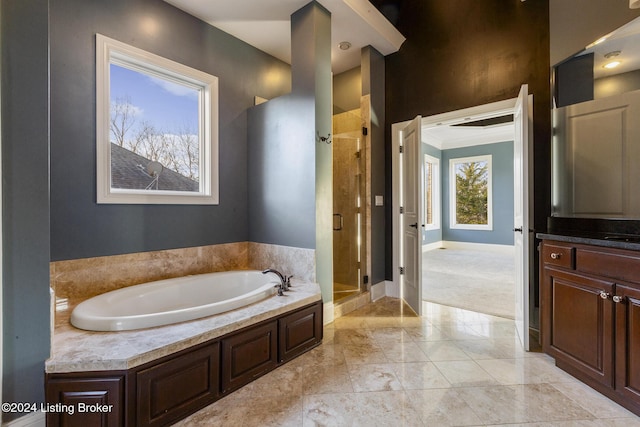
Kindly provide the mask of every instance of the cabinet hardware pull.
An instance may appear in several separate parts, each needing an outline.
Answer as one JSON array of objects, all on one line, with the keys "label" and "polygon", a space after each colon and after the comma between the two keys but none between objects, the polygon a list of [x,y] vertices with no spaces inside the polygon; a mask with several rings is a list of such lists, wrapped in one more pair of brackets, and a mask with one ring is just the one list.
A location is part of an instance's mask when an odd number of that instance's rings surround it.
[{"label": "cabinet hardware pull", "polygon": [[621,303],[623,302],[625,297],[623,296],[614,295],[612,298],[615,303]]},{"label": "cabinet hardware pull", "polygon": [[599,295],[601,298],[607,300],[610,295],[610,294],[604,291],[600,291],[600,294]]},{"label": "cabinet hardware pull", "polygon": [[560,258],[562,254],[560,253],[552,253],[551,252],[550,257],[555,260],[560,259]]}]

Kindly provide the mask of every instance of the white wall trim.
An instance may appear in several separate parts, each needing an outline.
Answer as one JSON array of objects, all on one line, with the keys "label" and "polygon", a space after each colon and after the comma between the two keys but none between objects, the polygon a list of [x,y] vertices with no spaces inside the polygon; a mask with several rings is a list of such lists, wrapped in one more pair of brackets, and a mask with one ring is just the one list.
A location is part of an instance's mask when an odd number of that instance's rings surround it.
[{"label": "white wall trim", "polygon": [[2,424],[3,427],[44,427],[46,424],[46,417],[44,412],[34,412],[29,414],[9,422]]},{"label": "white wall trim", "polygon": [[461,242],[453,241],[442,241],[442,247],[446,249],[471,250],[485,252],[500,253],[506,255],[514,255],[515,247],[511,245],[489,244],[483,243]]},{"label": "white wall trim", "polygon": [[371,296],[371,300],[372,302],[377,300],[387,295],[386,292],[386,286],[384,281],[383,281],[376,284],[372,285],[370,290]]},{"label": "white wall trim", "polygon": [[[400,228],[399,200],[400,189],[399,163],[400,159],[399,148],[402,137],[402,131],[410,121],[405,121],[397,123],[393,123],[391,132],[392,140],[392,235],[393,233],[392,250],[393,282],[398,289],[398,296],[400,279],[399,271],[400,261],[400,237],[402,234]],[[449,112],[422,118],[422,128],[425,129],[443,124],[449,124],[461,122],[468,117],[473,117],[474,120],[512,113],[514,109],[517,98],[510,99]],[[388,292],[387,295],[391,296]]]},{"label": "white wall trim", "polygon": [[385,290],[386,296],[387,296],[395,298],[400,298],[400,289],[399,282],[397,282],[385,281]]},{"label": "white wall trim", "polygon": [[427,252],[432,250],[439,249],[444,247],[444,243],[443,241],[440,241],[431,243],[427,244],[424,244],[422,247],[422,253]]},{"label": "white wall trim", "polygon": [[333,301],[331,301],[323,304],[323,324],[326,325],[333,322],[334,320],[334,309],[335,307]]}]

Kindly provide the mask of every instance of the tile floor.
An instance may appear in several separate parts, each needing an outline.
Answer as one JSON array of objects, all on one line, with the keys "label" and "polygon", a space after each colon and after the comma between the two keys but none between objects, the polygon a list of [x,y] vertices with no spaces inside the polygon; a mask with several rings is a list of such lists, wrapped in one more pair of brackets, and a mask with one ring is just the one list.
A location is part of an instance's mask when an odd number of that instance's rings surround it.
[{"label": "tile floor", "polygon": [[513,321],[506,319],[430,303],[426,304],[426,314],[421,318],[414,315],[396,299],[384,298],[351,313],[326,326],[323,344],[182,421],[176,426],[483,426],[640,426],[639,418],[555,367],[552,359],[544,354],[523,352],[515,341]]}]

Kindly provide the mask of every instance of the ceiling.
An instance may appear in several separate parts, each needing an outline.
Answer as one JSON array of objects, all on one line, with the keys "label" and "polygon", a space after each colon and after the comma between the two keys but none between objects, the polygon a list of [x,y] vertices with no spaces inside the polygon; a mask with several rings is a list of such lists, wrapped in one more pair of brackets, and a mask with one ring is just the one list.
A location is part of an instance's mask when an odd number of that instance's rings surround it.
[{"label": "ceiling", "polygon": [[[603,42],[597,43],[595,42],[577,55],[582,55],[594,52],[594,78],[598,78],[610,76],[640,69],[640,17],[639,17],[609,34],[606,37]],[[618,67],[609,70],[604,68],[604,64],[615,59],[622,61]],[[609,58],[604,56],[615,51],[621,52],[617,56]]]},{"label": "ceiling", "polygon": [[[164,0],[167,2],[208,23],[289,64],[291,59],[291,43],[290,16],[311,1],[307,0]],[[337,74],[360,65],[360,48],[370,45],[386,56],[397,51],[405,40],[404,36],[367,0],[317,0],[320,4],[330,11],[332,16],[332,71]],[[344,41],[351,43],[351,49],[341,50],[337,45]]]},{"label": "ceiling", "polygon": [[488,144],[514,140],[515,130],[513,121],[510,122],[486,126],[456,126],[452,124],[446,124],[422,129],[422,141],[435,147],[441,150]]}]

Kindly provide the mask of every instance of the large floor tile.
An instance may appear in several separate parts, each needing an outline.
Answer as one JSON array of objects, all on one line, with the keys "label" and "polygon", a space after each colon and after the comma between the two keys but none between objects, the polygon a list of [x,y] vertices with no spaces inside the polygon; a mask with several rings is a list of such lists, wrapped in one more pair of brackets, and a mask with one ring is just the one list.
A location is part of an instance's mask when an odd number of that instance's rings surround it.
[{"label": "large floor tile", "polygon": [[497,424],[557,421],[584,420],[595,419],[592,415],[549,384],[528,384],[525,385],[477,387],[463,388],[458,389],[461,396],[486,425]]},{"label": "large floor tile", "polygon": [[439,361],[462,360],[470,360],[470,358],[454,341],[431,341],[427,342],[420,342],[416,343],[423,351],[431,361]]},{"label": "large floor tile", "polygon": [[431,390],[417,390],[407,391],[407,395],[426,426],[473,426],[482,425],[482,422],[472,409],[460,396],[456,390],[452,389],[435,389]]},{"label": "large floor tile", "polygon": [[391,365],[398,379],[405,390],[413,390],[443,388],[449,388],[452,386],[432,362],[412,362],[410,363],[395,363]]},{"label": "large floor tile", "polygon": [[499,383],[492,377],[474,361],[436,361],[434,364],[453,387],[468,387],[494,385]]},{"label": "large floor tile", "polygon": [[379,345],[389,362],[415,362],[428,361],[429,359],[419,345],[412,341],[410,342],[381,342]]},{"label": "large floor tile", "polygon": [[391,364],[359,364],[348,366],[348,372],[355,392],[389,391],[402,390],[403,388],[395,373]]},{"label": "large floor tile", "polygon": [[596,417],[601,418],[618,418],[633,417],[634,415],[623,407],[612,401],[605,398],[599,393],[583,383],[576,381],[571,382],[559,383],[552,383],[553,387],[585,409]]},{"label": "large floor tile", "polygon": [[418,413],[410,403],[408,398],[403,391],[392,391],[390,392],[347,393],[328,395],[321,395],[305,396],[303,406],[303,426],[321,426],[334,427],[351,426],[355,427],[390,426],[424,426]]}]

